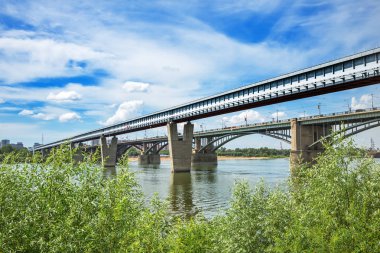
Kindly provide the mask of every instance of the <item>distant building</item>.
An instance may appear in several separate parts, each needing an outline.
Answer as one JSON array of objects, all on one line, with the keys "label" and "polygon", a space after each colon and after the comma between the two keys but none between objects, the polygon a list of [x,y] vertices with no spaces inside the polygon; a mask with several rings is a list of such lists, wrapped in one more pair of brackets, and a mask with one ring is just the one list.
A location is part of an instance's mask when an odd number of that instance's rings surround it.
[{"label": "distant building", "polygon": [[33,148],[35,148],[41,145],[40,143],[34,143]]},{"label": "distant building", "polygon": [[18,142],[15,144],[11,144],[12,147],[18,149],[22,149],[24,147],[22,142]]},{"label": "distant building", "polygon": [[10,145],[10,140],[4,139],[5,140],[1,140],[1,143],[0,148],[3,147],[8,146],[6,145]]}]

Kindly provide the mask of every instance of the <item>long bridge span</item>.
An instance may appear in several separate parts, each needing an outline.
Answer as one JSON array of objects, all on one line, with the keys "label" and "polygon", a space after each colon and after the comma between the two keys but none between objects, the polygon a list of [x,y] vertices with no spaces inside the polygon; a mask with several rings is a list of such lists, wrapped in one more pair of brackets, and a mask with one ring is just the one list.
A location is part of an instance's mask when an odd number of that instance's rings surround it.
[{"label": "long bridge span", "polygon": [[[305,161],[310,161],[319,153],[323,151],[322,140],[329,140],[333,135],[339,134],[344,137],[349,137],[367,130],[380,126],[380,108],[371,108],[369,109],[364,109],[304,117],[235,126],[194,132],[192,140],[192,151],[191,162],[194,166],[198,164],[205,165],[217,165],[217,159],[216,151],[221,147],[231,141],[238,138],[253,134],[259,134],[271,137],[285,142],[291,144],[291,158],[295,160],[299,158],[301,152]],[[160,164],[160,151],[169,145],[169,139],[167,135],[131,140],[120,140],[116,142],[116,152],[115,161],[131,148],[136,148],[141,152],[138,158],[139,164],[143,165],[156,164]],[[98,145],[87,145],[82,147],[88,152],[92,152],[100,146]],[[182,141],[184,137],[183,135],[178,135],[178,140]],[[81,145],[76,144],[77,148]]]},{"label": "long bridge span", "polygon": [[[193,126],[189,121],[242,110],[257,107],[314,96],[380,83],[379,67],[380,48],[370,50],[356,54],[277,77],[211,96],[143,116],[110,126],[91,131],[37,147],[36,150],[45,150],[67,143],[76,144],[100,138],[104,152],[104,166],[112,165],[113,163],[108,163],[106,157],[115,157],[112,144],[117,145],[117,136],[123,134],[167,125],[169,149],[172,157],[172,171],[190,171],[193,136]],[[317,139],[312,136],[305,134],[304,126],[292,121],[289,125],[296,124],[300,127],[291,127],[292,131],[306,139]],[[188,122],[184,128],[184,135],[180,138],[177,131],[178,122]],[[292,149],[305,160],[309,160],[308,156],[301,152],[299,147],[292,142]],[[105,137],[113,137],[111,145],[107,145]],[[278,138],[285,138],[285,135],[276,134]]]}]

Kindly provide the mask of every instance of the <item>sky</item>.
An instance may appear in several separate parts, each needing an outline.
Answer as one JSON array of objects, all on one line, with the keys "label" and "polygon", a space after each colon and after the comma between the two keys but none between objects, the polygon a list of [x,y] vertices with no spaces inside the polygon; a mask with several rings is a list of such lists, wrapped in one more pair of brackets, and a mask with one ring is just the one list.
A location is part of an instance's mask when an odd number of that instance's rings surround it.
[{"label": "sky", "polygon": [[[29,146],[38,141],[46,143],[119,122],[169,107],[297,70],[380,46],[380,33],[376,32],[380,21],[380,6],[377,0],[318,0],[266,1],[262,0],[176,1],[100,1],[85,1],[0,0],[0,139],[10,139],[12,143],[20,141]],[[284,119],[319,113],[317,107],[320,103],[321,113],[340,112],[371,107],[373,97],[374,106],[380,107],[379,84],[367,87],[263,107],[201,120],[195,121],[195,130],[216,128],[244,124],[246,116],[249,123],[269,121],[275,118]],[[285,143],[266,137],[253,135],[235,140],[226,147],[289,147]],[[371,137],[380,146],[380,129],[376,128],[357,135],[355,139],[361,146],[369,146]],[[166,134],[165,127],[137,133],[131,133],[121,138],[129,139]]]}]

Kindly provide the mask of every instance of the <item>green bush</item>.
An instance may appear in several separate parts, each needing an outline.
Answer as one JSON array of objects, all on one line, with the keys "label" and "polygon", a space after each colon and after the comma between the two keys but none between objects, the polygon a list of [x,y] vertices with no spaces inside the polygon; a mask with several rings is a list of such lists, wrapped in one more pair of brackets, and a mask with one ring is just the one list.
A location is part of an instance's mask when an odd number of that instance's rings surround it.
[{"label": "green bush", "polygon": [[96,154],[86,158],[82,163],[74,163],[72,158],[76,151],[65,147],[55,150],[44,160],[37,154],[22,164],[13,155],[8,155],[0,166],[0,249],[5,252],[271,252],[380,252],[380,165],[370,158],[365,158],[363,152],[354,147],[351,141],[341,141],[334,145],[326,145],[326,152],[316,160],[316,164],[298,168],[297,178],[288,181],[286,190],[268,188],[263,181],[252,190],[246,182],[237,183],[234,189],[230,207],[225,213],[208,220],[200,215],[188,219],[170,216],[166,204],[155,197],[147,205],[132,172],[127,169],[127,156],[122,158],[117,176],[110,178],[103,177],[103,172],[96,163],[98,159]]}]

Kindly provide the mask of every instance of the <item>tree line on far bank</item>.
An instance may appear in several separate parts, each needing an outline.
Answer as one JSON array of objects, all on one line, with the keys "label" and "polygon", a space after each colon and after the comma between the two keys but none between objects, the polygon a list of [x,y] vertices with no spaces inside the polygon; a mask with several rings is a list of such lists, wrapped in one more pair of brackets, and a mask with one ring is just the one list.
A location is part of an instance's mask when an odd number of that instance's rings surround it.
[{"label": "tree line on far bank", "polygon": [[[228,149],[224,147],[222,147],[216,151],[217,155],[220,156],[224,156],[247,157],[272,157],[270,158],[279,157],[287,157],[291,154],[289,149],[275,149],[266,147],[256,148],[242,148]],[[139,150],[133,147],[127,151],[128,156],[137,156],[141,153],[140,152]],[[162,155],[170,155],[168,150],[164,150],[160,151],[161,156]]]},{"label": "tree line on far bank", "polygon": [[287,157],[291,154],[289,149],[276,149],[264,147],[258,148],[244,148],[226,149],[225,147],[221,147],[220,149],[216,151],[219,157],[220,156],[226,156],[247,157]]}]

